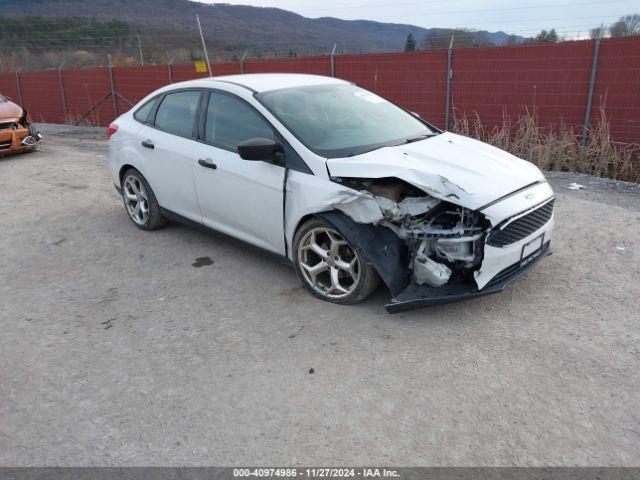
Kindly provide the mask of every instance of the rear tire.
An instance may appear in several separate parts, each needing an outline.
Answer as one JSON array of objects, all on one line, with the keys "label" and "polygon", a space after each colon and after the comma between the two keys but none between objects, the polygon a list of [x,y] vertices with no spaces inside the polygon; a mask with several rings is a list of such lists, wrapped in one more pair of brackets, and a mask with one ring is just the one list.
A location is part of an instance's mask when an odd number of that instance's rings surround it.
[{"label": "rear tire", "polygon": [[161,214],[159,205],[152,189],[142,174],[135,169],[131,168],[126,171],[122,177],[122,196],[128,216],[137,227],[144,230],[154,230],[163,227],[168,222]]},{"label": "rear tire", "polygon": [[318,218],[314,218],[304,223],[297,232],[294,238],[294,261],[297,274],[307,289],[314,295],[323,300],[339,304],[355,304],[369,296],[379,285],[380,279],[375,269],[364,261],[361,251],[352,247],[338,230],[327,222]]}]

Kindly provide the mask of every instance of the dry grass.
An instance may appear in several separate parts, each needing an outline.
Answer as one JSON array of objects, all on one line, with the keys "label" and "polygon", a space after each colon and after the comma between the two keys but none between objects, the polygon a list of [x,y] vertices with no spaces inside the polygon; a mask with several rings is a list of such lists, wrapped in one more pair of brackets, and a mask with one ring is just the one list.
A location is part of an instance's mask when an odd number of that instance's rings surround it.
[{"label": "dry grass", "polygon": [[470,119],[466,114],[454,109],[454,122],[451,131],[481,140],[509,152],[518,157],[530,161],[544,170],[578,172],[632,182],[640,182],[640,144],[623,144],[612,141],[610,134],[610,127],[603,108],[600,109],[600,117],[586,139],[586,144],[582,146],[582,135],[571,127],[563,125],[556,129],[544,128],[539,125],[535,115],[528,113],[514,122],[506,116],[502,124],[491,129],[485,128],[477,114]]}]

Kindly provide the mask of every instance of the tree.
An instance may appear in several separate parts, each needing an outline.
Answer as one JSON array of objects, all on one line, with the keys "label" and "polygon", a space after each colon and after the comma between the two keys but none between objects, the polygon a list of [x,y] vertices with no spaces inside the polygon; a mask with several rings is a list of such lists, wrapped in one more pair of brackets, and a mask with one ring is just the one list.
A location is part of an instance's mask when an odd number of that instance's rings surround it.
[{"label": "tree", "polygon": [[428,33],[424,35],[423,44],[425,49],[433,49],[448,48],[453,36],[453,47],[457,48],[490,46],[494,44],[489,37],[487,32],[483,31],[478,31],[467,29],[457,29],[453,30],[437,29]]},{"label": "tree", "polygon": [[640,14],[634,14],[632,15],[627,15],[622,17],[616,22],[610,26],[610,33],[612,37],[620,37],[636,35],[640,35]]},{"label": "tree", "polygon": [[517,36],[513,34],[509,34],[507,37],[505,44],[510,46],[519,44],[518,38]]},{"label": "tree", "polygon": [[543,29],[533,40],[534,43],[557,43],[559,39],[555,29],[552,29],[548,31]]},{"label": "tree", "polygon": [[416,50],[415,40],[411,32],[407,36],[405,46],[405,51],[407,52]]}]

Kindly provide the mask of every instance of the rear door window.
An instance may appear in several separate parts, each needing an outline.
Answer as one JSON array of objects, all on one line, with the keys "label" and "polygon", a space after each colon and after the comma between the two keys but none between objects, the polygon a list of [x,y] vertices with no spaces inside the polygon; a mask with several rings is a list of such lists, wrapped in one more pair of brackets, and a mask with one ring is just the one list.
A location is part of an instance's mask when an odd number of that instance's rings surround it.
[{"label": "rear door window", "polygon": [[187,138],[192,138],[195,118],[201,91],[190,90],[171,93],[166,95],[159,106],[155,118],[155,127],[166,132]]}]

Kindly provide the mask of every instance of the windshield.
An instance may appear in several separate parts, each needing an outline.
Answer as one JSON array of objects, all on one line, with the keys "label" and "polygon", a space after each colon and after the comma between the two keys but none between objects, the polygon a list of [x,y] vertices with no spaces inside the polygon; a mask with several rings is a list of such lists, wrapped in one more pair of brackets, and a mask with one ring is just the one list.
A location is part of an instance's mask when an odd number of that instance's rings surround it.
[{"label": "windshield", "polygon": [[413,115],[371,92],[350,84],[342,85],[326,85],[291,88],[261,93],[255,96],[272,113],[307,147],[319,155],[329,158],[336,158],[356,155],[387,146],[397,145],[436,133]]}]

